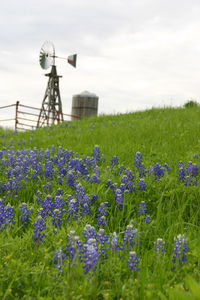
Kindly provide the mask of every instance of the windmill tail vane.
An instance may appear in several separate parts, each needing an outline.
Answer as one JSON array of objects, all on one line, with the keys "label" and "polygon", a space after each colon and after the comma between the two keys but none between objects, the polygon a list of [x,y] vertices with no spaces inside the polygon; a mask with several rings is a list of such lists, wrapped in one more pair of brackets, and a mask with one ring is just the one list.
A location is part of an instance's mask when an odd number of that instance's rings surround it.
[{"label": "windmill tail vane", "polygon": [[69,55],[67,58],[58,56],[54,56],[54,58],[57,58],[67,60],[69,64],[76,68],[77,54],[72,54],[74,55]]}]

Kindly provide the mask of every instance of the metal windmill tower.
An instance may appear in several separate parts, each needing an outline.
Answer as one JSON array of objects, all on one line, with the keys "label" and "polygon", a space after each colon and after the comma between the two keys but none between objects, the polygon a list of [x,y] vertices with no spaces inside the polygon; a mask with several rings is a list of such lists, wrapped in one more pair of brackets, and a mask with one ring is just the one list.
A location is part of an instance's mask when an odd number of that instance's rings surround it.
[{"label": "metal windmill tower", "polygon": [[[51,65],[51,72],[44,75],[50,78],[48,80],[47,86],[40,111],[37,124],[37,128],[47,125],[48,126],[53,124],[57,124],[63,121],[62,103],[61,101],[59,85],[59,79],[63,76],[58,76],[55,63],[55,58],[66,59],[61,57],[55,56],[55,49],[53,43],[46,41],[42,46],[39,57],[40,65],[43,69],[48,69]],[[66,58],[69,64],[76,68],[76,63],[77,55],[75,54],[69,56]]]}]

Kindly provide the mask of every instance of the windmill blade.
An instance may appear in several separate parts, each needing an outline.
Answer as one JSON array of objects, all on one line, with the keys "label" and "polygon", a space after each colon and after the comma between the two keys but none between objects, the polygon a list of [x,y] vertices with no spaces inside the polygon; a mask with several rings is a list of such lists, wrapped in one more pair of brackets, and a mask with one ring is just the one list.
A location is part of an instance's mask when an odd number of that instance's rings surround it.
[{"label": "windmill blade", "polygon": [[49,41],[46,41],[42,46],[40,51],[39,58],[39,62],[42,69],[47,69],[52,65],[54,65],[55,55],[55,49],[53,43]]},{"label": "windmill blade", "polygon": [[75,54],[68,56],[68,60],[67,58],[69,64],[70,64],[74,67],[76,68],[77,54]]}]

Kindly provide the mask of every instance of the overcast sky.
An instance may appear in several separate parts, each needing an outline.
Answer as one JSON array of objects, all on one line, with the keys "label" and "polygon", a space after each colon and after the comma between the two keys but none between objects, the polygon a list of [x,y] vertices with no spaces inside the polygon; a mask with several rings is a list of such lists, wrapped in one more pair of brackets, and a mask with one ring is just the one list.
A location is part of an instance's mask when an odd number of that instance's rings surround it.
[{"label": "overcast sky", "polygon": [[54,42],[56,55],[67,56],[74,53],[78,53],[76,69],[63,60],[56,61],[58,75],[64,75],[60,80],[60,89],[64,113],[71,113],[72,96],[86,90],[96,94],[99,98],[99,113],[122,113],[146,109],[155,106],[178,106],[184,104],[190,98],[198,101],[200,92],[200,0],[63,0],[7,0],[1,1],[0,18],[0,106],[14,103],[18,100],[23,104],[36,106],[40,108],[46,87],[48,78],[44,76],[46,72],[39,67],[39,53],[42,45],[46,40]]}]

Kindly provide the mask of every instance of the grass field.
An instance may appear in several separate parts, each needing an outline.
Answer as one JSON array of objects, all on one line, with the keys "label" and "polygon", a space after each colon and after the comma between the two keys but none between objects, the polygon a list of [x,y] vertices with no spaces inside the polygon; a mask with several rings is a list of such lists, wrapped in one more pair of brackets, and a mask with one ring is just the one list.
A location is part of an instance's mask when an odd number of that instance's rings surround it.
[{"label": "grass field", "polygon": [[200,177],[199,173],[200,161],[200,106],[194,107],[153,109],[142,112],[95,117],[75,122],[64,123],[58,126],[19,133],[0,129],[0,212],[0,299],[172,299],[176,300],[193,299],[200,299]]}]

